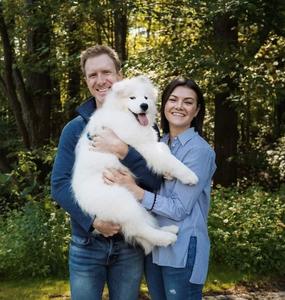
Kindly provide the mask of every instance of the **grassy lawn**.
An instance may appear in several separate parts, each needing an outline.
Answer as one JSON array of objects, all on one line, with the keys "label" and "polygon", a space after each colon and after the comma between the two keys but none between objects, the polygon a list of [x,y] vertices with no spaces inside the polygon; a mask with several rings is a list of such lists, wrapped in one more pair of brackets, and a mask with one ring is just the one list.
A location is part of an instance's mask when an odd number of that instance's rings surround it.
[{"label": "grassy lawn", "polygon": [[51,279],[44,279],[40,280],[32,279],[19,279],[21,280],[9,281],[0,281],[0,300],[16,300],[21,299],[26,300],[31,300],[62,299],[69,299],[69,286],[67,280]]},{"label": "grassy lawn", "polygon": [[[67,279],[53,279],[23,279],[11,281],[0,281],[0,300],[42,300],[53,299],[55,300],[70,299],[69,284]],[[240,282],[254,281],[256,278],[251,277],[233,270],[226,269],[221,267],[211,267],[206,285],[205,286],[204,292],[208,293],[211,292],[222,292],[225,290],[232,289]],[[141,289],[141,299],[148,299],[147,294],[147,287],[143,282]],[[105,299],[108,299],[106,291],[105,294]]]}]

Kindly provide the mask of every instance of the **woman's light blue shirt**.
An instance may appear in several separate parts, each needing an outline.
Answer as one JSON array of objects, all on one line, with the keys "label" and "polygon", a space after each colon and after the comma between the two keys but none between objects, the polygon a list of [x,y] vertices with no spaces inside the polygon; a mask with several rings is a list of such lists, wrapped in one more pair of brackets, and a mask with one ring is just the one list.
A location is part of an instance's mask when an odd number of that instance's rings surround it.
[{"label": "woman's light blue shirt", "polygon": [[[175,224],[179,227],[178,239],[175,244],[167,247],[155,247],[153,251],[153,262],[161,266],[167,266],[179,268],[186,266],[187,254],[191,235],[197,237],[196,258],[190,282],[198,284],[203,284],[207,277],[209,257],[210,245],[207,226],[207,221],[210,204],[210,194],[212,177],[216,169],[215,158],[215,153],[208,143],[191,127],[172,140],[170,147],[172,154],[195,172],[199,179],[198,184],[193,186],[185,185],[177,180],[165,181],[155,199],[154,194],[146,191],[142,203],[145,208],[152,211],[155,215],[158,221],[160,226]],[[169,135],[167,134],[160,140],[168,144]]]}]

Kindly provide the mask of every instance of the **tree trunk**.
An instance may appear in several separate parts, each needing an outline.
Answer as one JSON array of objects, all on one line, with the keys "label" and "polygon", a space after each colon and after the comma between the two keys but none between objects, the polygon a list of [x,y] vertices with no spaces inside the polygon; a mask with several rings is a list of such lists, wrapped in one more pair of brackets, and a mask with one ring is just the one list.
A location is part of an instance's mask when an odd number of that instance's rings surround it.
[{"label": "tree trunk", "polygon": [[22,137],[24,144],[27,148],[39,146],[47,142],[50,136],[51,89],[51,82],[49,66],[50,54],[50,16],[46,17],[46,11],[41,7],[36,6],[40,1],[27,0],[27,9],[29,13],[28,19],[27,48],[26,63],[29,67],[25,78],[18,68],[16,60],[14,56],[14,50],[9,39],[8,33],[3,14],[2,4],[0,1],[0,28],[4,54],[4,78],[5,90],[16,121],[18,130]]},{"label": "tree trunk", "polygon": [[1,83],[5,86],[4,92],[6,93],[8,101],[13,113],[15,118],[18,131],[22,135],[24,145],[28,148],[31,142],[29,136],[27,128],[22,115],[22,111],[20,103],[16,92],[16,88],[15,83],[13,77],[13,65],[15,65],[14,57],[13,52],[9,38],[7,29],[3,14],[3,9],[1,1],[0,4],[0,32],[2,41],[4,57],[4,82]]},{"label": "tree trunk", "polygon": [[236,164],[237,146],[238,135],[237,128],[237,115],[235,107],[227,99],[230,93],[223,93],[215,95],[215,148],[216,154],[217,170],[214,177],[214,181],[215,185],[219,184],[226,187],[236,183],[237,175],[237,162]]},{"label": "tree trunk", "polygon": [[10,171],[10,165],[6,157],[6,153],[1,149],[0,150],[0,172],[5,173]]},{"label": "tree trunk", "polygon": [[[223,79],[217,84],[227,84],[226,92],[224,91],[215,95],[215,145],[217,168],[214,178],[215,185],[219,184],[223,186],[229,186],[236,183],[237,179],[237,164],[236,160],[238,139],[238,128],[237,130],[238,123],[237,112],[235,107],[228,98],[235,88],[234,78],[230,78],[228,74],[225,74]],[[231,51],[235,51],[237,43],[237,22],[226,15],[220,17],[215,21],[214,28],[214,34],[216,46],[219,55],[223,55],[223,51],[227,51],[227,55]],[[227,69],[232,71],[235,67],[235,62],[233,61],[228,63]]]},{"label": "tree trunk", "polygon": [[115,45],[115,49],[119,55],[119,56],[122,61],[123,62],[127,60],[127,53],[126,42],[127,38],[128,22],[126,9],[124,1],[118,4],[113,0],[114,10],[114,25]]},{"label": "tree trunk", "polygon": [[[78,17],[75,23],[72,19],[67,23],[68,41],[67,45],[68,57],[68,81],[67,92],[68,96],[67,99],[68,103],[67,118],[69,120],[73,117],[75,113],[75,109],[82,100],[83,99],[79,99],[80,93],[80,88],[81,70],[78,63],[78,59],[74,59],[78,54],[82,48],[81,45],[81,41],[80,36],[78,40],[78,29],[79,31]],[[77,35],[72,34],[76,31]]]},{"label": "tree trunk", "polygon": [[275,106],[274,130],[274,137],[277,139],[285,135],[285,106],[284,89],[282,94],[281,92],[280,95],[277,99]]},{"label": "tree trunk", "polygon": [[[50,135],[50,121],[51,101],[52,97],[51,92],[51,82],[49,61],[50,59],[50,41],[51,35],[50,30],[51,26],[50,17],[50,13],[45,12],[44,18],[42,14],[42,7],[40,7],[41,2],[37,0],[27,0],[29,16],[29,20],[28,24],[29,28],[27,36],[27,58],[26,62],[31,66],[32,66],[26,76],[26,88],[29,92],[29,96],[31,97],[34,109],[32,113],[29,111],[30,117],[31,142],[33,146],[38,146],[48,142]],[[26,109],[24,113],[29,112]]]}]

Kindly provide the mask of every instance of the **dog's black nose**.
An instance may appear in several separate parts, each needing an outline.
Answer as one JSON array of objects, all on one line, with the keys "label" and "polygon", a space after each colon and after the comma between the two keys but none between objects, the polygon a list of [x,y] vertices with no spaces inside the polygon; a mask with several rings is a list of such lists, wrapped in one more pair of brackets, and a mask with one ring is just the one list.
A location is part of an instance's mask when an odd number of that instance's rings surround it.
[{"label": "dog's black nose", "polygon": [[148,104],[146,103],[142,103],[140,106],[143,111],[147,111],[148,108]]}]

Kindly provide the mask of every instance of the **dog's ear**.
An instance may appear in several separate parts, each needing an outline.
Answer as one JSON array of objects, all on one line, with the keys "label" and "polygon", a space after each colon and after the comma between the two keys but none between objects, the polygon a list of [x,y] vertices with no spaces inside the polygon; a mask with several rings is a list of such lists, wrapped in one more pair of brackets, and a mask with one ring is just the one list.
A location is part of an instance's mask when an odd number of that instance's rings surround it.
[{"label": "dog's ear", "polygon": [[117,82],[112,85],[112,91],[119,97],[124,98],[128,96],[128,92],[130,79],[126,78],[126,79],[121,80]]},{"label": "dog's ear", "polygon": [[112,88],[112,90],[116,95],[120,97],[124,97],[126,93],[126,81],[129,79],[126,79],[119,81],[113,84],[111,90]]},{"label": "dog's ear", "polygon": [[151,94],[152,99],[153,99],[155,102],[158,96],[158,90],[154,85],[152,82],[147,76],[143,75],[140,75],[136,77],[138,78],[136,79],[140,80],[140,81],[148,86],[148,90]]},{"label": "dog's ear", "polygon": [[143,83],[152,84],[152,83],[148,77],[144,75],[140,75],[136,77],[138,78],[137,79],[143,82]]}]

